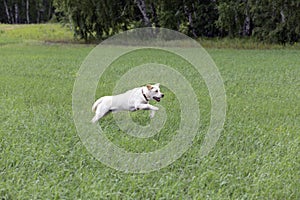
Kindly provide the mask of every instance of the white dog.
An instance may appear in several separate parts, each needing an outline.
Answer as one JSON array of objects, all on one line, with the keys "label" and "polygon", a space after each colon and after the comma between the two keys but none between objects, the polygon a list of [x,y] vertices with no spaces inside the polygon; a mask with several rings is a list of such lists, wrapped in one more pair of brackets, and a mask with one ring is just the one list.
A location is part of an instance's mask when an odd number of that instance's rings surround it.
[{"label": "white dog", "polygon": [[164,94],[160,92],[159,83],[153,85],[148,84],[145,86],[133,89],[121,94],[114,96],[106,96],[102,97],[95,102],[92,107],[92,111],[96,113],[92,120],[93,123],[97,122],[100,119],[107,114],[111,112],[126,111],[147,110],[151,110],[150,118],[154,118],[155,111],[159,110],[158,108],[149,104],[149,101],[153,99],[159,102],[162,97],[163,99]]}]

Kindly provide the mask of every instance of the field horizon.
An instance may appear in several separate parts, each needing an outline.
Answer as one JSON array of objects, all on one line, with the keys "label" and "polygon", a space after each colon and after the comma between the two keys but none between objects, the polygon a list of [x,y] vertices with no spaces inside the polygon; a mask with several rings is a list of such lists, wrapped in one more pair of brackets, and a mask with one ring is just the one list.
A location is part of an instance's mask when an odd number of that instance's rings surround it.
[{"label": "field horizon", "polygon": [[[85,43],[83,39],[78,38],[74,37],[74,33],[72,32],[72,28],[67,24],[63,25],[58,23],[49,23],[45,24],[0,24],[0,45],[3,45],[13,43],[34,43],[34,42],[50,44],[88,44],[93,46],[97,45],[100,41],[90,41],[90,43]],[[300,44],[298,43],[292,44],[294,45],[288,44],[284,45],[267,43],[245,38],[198,38],[197,40],[204,48],[213,49],[215,48],[220,49],[259,49],[263,50],[270,49],[300,49]]]}]

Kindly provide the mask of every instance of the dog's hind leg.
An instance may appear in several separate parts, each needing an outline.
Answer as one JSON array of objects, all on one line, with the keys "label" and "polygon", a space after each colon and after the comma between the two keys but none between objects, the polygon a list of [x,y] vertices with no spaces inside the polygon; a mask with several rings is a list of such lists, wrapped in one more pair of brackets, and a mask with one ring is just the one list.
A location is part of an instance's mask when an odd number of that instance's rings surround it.
[{"label": "dog's hind leg", "polygon": [[97,107],[97,109],[95,115],[92,120],[93,123],[95,123],[100,119],[110,112],[111,112],[108,107],[104,107],[100,105]]}]

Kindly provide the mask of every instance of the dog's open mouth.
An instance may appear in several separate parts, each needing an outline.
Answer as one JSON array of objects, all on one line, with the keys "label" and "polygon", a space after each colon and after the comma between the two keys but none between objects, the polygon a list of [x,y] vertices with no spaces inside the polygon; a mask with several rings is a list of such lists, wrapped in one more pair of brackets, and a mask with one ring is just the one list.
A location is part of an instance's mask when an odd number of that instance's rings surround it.
[{"label": "dog's open mouth", "polygon": [[160,99],[162,99],[158,97],[154,97],[152,98],[158,102],[160,102]]}]

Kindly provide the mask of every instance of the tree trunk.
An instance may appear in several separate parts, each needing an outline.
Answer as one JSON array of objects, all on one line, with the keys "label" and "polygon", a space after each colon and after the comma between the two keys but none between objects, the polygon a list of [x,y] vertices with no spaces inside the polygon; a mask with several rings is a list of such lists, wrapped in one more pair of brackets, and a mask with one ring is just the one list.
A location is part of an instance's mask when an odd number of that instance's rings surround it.
[{"label": "tree trunk", "polygon": [[286,19],[283,9],[282,8],[280,12],[281,18],[281,22],[284,23],[285,23]]},{"label": "tree trunk", "polygon": [[52,17],[52,5],[51,1],[49,1],[49,5],[47,6],[49,6],[48,11],[48,19],[46,20],[50,20]]},{"label": "tree trunk", "polygon": [[243,36],[250,36],[251,35],[250,18],[251,17],[247,16],[246,17],[244,21],[244,23]]},{"label": "tree trunk", "polygon": [[189,29],[194,37],[197,38],[197,33],[196,35],[195,29],[193,25],[192,13],[189,8],[185,5],[184,6],[184,11],[186,15],[188,18],[189,25]]},{"label": "tree trunk", "polygon": [[155,27],[159,27],[159,22],[156,10],[155,6],[152,2],[150,5],[150,6],[152,14],[154,19]]},{"label": "tree trunk", "polygon": [[149,17],[147,16],[146,9],[145,1],[143,0],[137,0],[135,1],[141,13],[142,13],[144,22],[147,27],[150,27],[151,25]]},{"label": "tree trunk", "polygon": [[27,24],[31,23],[30,22],[29,11],[29,0],[26,0],[26,16]]},{"label": "tree trunk", "polygon": [[246,5],[245,12],[246,15],[243,26],[243,30],[242,35],[245,36],[250,36],[251,34],[251,21],[249,7],[248,1],[247,0],[245,1]]},{"label": "tree trunk", "polygon": [[15,22],[16,24],[19,23],[19,10],[18,5],[19,4],[15,3]]},{"label": "tree trunk", "polygon": [[36,23],[40,23],[40,5],[38,1],[36,4],[36,13],[37,11],[36,19]]},{"label": "tree trunk", "polygon": [[7,4],[6,0],[4,0],[4,5],[7,18],[8,23],[12,24],[10,23],[12,23],[9,10]]}]

